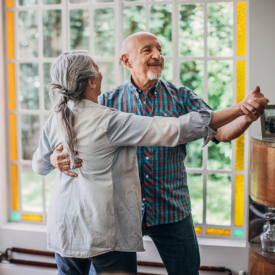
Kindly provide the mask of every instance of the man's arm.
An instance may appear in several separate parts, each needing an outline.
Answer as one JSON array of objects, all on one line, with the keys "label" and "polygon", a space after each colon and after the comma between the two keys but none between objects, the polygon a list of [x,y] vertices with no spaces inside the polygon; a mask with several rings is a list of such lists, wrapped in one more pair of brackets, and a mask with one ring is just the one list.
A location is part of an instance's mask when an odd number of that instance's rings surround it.
[{"label": "man's arm", "polygon": [[218,133],[215,138],[223,142],[229,142],[232,140],[237,138],[242,135],[245,131],[251,124],[253,122],[257,120],[264,112],[264,110],[267,105],[269,100],[263,96],[260,92],[260,88],[257,86],[254,91],[251,92],[243,101],[242,111],[246,115],[240,117],[236,119],[230,123],[218,129]]}]

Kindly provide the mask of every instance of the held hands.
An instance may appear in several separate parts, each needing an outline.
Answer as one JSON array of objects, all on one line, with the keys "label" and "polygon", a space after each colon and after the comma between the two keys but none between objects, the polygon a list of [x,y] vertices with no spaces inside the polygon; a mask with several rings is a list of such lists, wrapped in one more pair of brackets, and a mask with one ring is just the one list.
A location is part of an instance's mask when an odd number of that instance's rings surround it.
[{"label": "held hands", "polygon": [[[74,177],[76,177],[79,176],[75,173],[69,171],[70,167],[70,159],[68,158],[68,154],[64,152],[62,152],[63,148],[63,146],[61,143],[54,151],[51,156],[50,158],[51,164],[61,172],[69,176]],[[74,168],[78,168],[82,166],[82,161],[81,159],[77,159],[77,162]]]},{"label": "held hands", "polygon": [[269,101],[260,91],[260,90],[259,86],[256,86],[256,88],[246,96],[246,98],[240,103],[240,107],[243,112],[245,116],[246,121],[250,123],[257,120],[264,112],[264,110],[266,107]]}]

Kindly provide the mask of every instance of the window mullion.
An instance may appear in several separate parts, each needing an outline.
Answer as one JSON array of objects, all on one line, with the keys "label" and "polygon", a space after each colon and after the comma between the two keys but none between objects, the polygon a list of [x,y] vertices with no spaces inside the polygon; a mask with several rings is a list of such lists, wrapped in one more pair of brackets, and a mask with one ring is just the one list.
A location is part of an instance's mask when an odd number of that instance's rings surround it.
[{"label": "window mullion", "polygon": [[115,14],[115,72],[116,86],[122,85],[120,84],[123,83],[123,66],[120,62],[120,58],[122,53],[122,49],[123,35],[124,31],[123,30],[123,9],[122,0],[115,0],[115,6],[114,10]]}]

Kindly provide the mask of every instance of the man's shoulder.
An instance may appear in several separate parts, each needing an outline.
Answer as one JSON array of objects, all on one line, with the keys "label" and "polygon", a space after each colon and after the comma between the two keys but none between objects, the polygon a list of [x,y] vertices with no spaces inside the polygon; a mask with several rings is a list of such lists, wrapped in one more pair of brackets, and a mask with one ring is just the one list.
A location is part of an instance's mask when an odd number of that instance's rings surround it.
[{"label": "man's shoulder", "polygon": [[168,81],[161,79],[162,85],[164,85],[170,93],[174,94],[175,95],[179,96],[179,98],[185,95],[186,96],[190,95],[195,93],[190,89],[184,86],[179,86],[172,83]]},{"label": "man's shoulder", "polygon": [[100,95],[98,99],[99,99],[99,103],[102,105],[106,105],[108,103],[110,104],[111,102],[115,103],[115,101],[116,101],[123,96],[124,93],[127,92],[128,89],[127,88],[129,84],[129,82],[125,83],[124,84],[110,90]]}]

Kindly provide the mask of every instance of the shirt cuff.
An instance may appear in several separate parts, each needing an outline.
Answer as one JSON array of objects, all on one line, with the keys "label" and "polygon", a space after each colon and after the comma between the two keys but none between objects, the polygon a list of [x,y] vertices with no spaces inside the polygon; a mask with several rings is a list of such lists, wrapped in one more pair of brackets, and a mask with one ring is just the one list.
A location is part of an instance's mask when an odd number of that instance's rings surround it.
[{"label": "shirt cuff", "polygon": [[207,120],[206,125],[207,131],[207,135],[204,139],[203,147],[204,147],[208,144],[210,140],[215,139],[214,136],[218,134],[218,130],[215,130],[209,127],[209,125],[212,119],[213,115],[213,111],[211,110],[199,110],[199,112],[201,115],[201,116],[206,118]]}]

